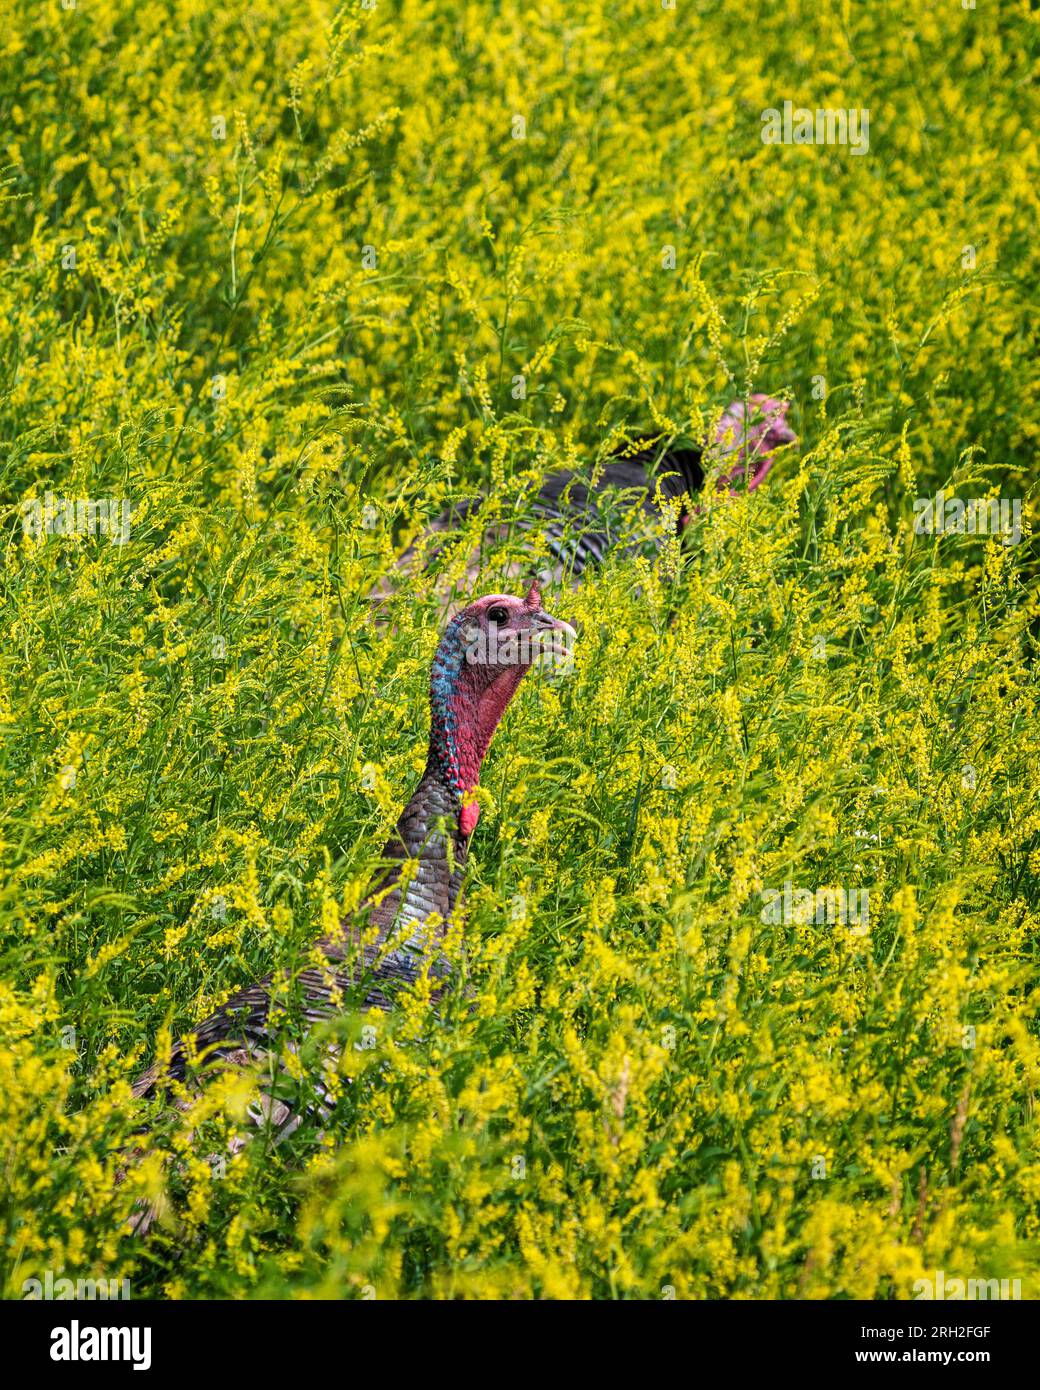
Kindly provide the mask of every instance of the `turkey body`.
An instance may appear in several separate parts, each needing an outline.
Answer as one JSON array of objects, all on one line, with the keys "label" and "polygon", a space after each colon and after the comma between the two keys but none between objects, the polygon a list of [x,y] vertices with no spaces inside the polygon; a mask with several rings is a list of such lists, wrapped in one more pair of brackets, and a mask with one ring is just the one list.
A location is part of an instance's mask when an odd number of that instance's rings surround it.
[{"label": "turkey body", "polygon": [[[693,447],[667,450],[642,449],[629,457],[611,460],[597,470],[594,478],[569,468],[548,474],[534,495],[518,504],[513,514],[485,528],[479,545],[456,580],[437,585],[442,604],[475,586],[483,569],[484,552],[493,549],[496,553],[495,576],[505,584],[538,571],[540,583],[570,586],[578,584],[588,570],[602,565],[610,551],[654,557],[667,537],[682,533],[693,505],[688,499],[699,491],[704,479],[701,449]],[[371,597],[382,602],[413,575],[444,557],[445,549],[486,502],[482,496],[458,502],[432,523],[422,539],[403,553],[396,574],[377,585]],[[663,519],[657,495],[667,500],[682,499],[676,524]]]},{"label": "turkey body", "polygon": [[[668,448],[660,444],[615,457],[587,473],[568,468],[546,475],[533,496],[496,509],[496,519],[484,529],[476,554],[466,554],[464,566],[449,563],[456,557],[445,552],[452,540],[468,533],[467,525],[488,500],[480,496],[453,504],[400,558],[396,572],[375,586],[370,597],[377,603],[385,603],[395,591],[446,557],[445,575],[434,583],[441,604],[447,608],[458,594],[470,591],[483,571],[486,552],[494,553],[493,573],[505,583],[536,570],[542,584],[577,586],[589,570],[602,565],[611,550],[624,555],[642,554],[653,560],[667,541],[685,532],[707,473],[704,449],[695,445]],[[721,416],[711,448],[711,458],[725,465],[717,486],[733,495],[740,489],[754,491],[771,471],[776,450],[797,440],[786,421],[787,402],[756,393],[746,401],[733,401]],[[661,500],[680,505],[661,508]]]},{"label": "turkey body", "polygon": [[[689,448],[658,453],[650,449],[603,465],[594,483],[574,470],[562,470],[547,476],[523,521],[528,531],[537,529],[556,562],[559,578],[566,582],[578,582],[589,567],[601,566],[611,548],[620,547],[626,555],[659,546],[662,535],[661,513],[655,501],[658,489],[665,499],[685,498],[699,490],[704,479],[701,450]],[[684,506],[676,528],[681,534],[688,512]]]},{"label": "turkey body", "polygon": [[[343,1011],[343,997],[354,999],[357,1007],[391,1008],[394,995],[402,985],[412,984],[426,967],[435,977],[447,974],[448,962],[431,945],[423,926],[436,915],[444,925],[436,936],[439,941],[452,918],[466,863],[469,840],[458,831],[456,801],[436,765],[428,767],[381,855],[384,868],[355,918],[345,920],[336,936],[318,943],[327,965],[302,970],[293,981],[276,981],[274,975],[239,991],[192,1031],[190,1048],[183,1040],[174,1044],[168,1064],[154,1066],[133,1084],[134,1095],[145,1096],[172,1080],[187,1080],[190,1053],[208,1062],[224,1060],[239,1065],[264,1062],[273,1042],[272,1010],[275,1000],[290,1002],[305,1026],[317,1024]],[[377,941],[362,948],[359,939],[364,924],[377,925]],[[455,822],[450,868],[444,825]],[[402,866],[408,860],[416,865],[406,885],[401,884]],[[410,924],[386,949],[398,921]]]}]

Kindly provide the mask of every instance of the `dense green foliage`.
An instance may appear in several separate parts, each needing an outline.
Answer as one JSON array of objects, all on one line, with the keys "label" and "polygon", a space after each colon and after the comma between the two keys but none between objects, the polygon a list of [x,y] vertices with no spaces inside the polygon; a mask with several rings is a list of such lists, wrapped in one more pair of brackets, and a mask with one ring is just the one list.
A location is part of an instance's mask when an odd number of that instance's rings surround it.
[{"label": "dense green foliage", "polygon": [[[1033,479],[1039,428],[1037,12],[1025,4],[919,6],[638,0],[489,4],[76,0],[16,0],[1,30],[0,497],[4,520],[0,694],[0,1184],[7,1296],[43,1272],[129,1278],[136,1296],[903,1297],[933,1272],[1036,1281],[1040,1210],[1036,1001],[1040,804]],[[374,1027],[376,1045],[345,1048],[335,1122],[269,1151],[258,1141],[215,1173],[209,1158],[250,1099],[251,1079],[217,1081],[194,1114],[159,1123],[154,1152],[117,1183],[129,1136],[149,1115],[128,1084],[179,1033],[247,981],[307,960],[313,940],[351,906],[425,758],[427,668],[441,622],[429,582],[404,590],[376,626],[365,596],[444,498],[487,484],[505,509],[548,467],[592,467],[633,434],[701,440],[728,401],[754,391],[787,396],[800,441],[756,494],[706,499],[683,564],[670,544],[655,564],[615,558],[577,593],[547,592],[545,605],[580,627],[573,675],[525,682],[486,763],[464,926],[452,944],[469,992],[435,1019],[419,994],[393,1018],[347,1018],[348,1038]],[[1022,540],[913,533],[913,501],[939,489],[1022,501]],[[870,148],[763,144],[760,113],[783,104],[870,109]],[[26,533],[26,506],[46,496],[130,500],[130,539]],[[869,928],[763,917],[763,891],[783,888],[869,890]],[[132,1239],[125,1216],[144,1190],[165,1209],[147,1241]]]}]

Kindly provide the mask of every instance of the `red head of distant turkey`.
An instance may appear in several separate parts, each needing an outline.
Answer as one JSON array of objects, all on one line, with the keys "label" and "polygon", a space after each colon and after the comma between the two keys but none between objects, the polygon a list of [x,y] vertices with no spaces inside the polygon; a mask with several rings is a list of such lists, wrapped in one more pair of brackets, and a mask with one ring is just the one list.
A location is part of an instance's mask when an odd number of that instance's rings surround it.
[{"label": "red head of distant turkey", "polygon": [[[326,965],[305,970],[296,979],[300,1012],[307,1025],[332,1017],[345,993],[365,1006],[389,1006],[396,986],[414,981],[425,968],[438,977],[448,972],[440,945],[455,908],[478,811],[473,795],[490,741],[522,679],[546,647],[574,636],[573,628],[543,611],[539,589],[533,585],[525,598],[493,593],[466,606],[448,625],[433,658],[430,686],[431,729],[426,769],[382,853],[383,867],[355,918],[319,944]],[[168,1064],[154,1066],[134,1084],[135,1095],[145,1096],[173,1080],[186,1080],[189,1054],[245,1066],[270,1058],[274,1040],[270,1021],[273,977],[237,993],[193,1031],[191,1049],[182,1040],[174,1045]],[[270,1124],[281,1138],[298,1124],[301,1117],[284,1101],[263,1096],[256,1119]],[[378,927],[376,942],[358,950],[359,930],[367,924]],[[138,1216],[135,1228],[146,1229],[154,1212]]]},{"label": "red head of distant turkey", "polygon": [[728,406],[716,429],[715,450],[724,457],[733,456],[735,466],[719,479],[719,487],[745,486],[750,491],[760,486],[775,462],[775,451],[798,440],[786,420],[789,403],[755,392],[747,403],[737,400]]}]

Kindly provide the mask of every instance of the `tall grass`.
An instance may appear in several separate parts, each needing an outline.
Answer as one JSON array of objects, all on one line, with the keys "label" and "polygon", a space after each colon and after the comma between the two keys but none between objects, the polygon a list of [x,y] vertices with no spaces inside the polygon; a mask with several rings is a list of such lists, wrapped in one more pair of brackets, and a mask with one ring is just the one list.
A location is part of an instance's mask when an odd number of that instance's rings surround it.
[{"label": "tall grass", "polygon": [[[0,649],[0,1100],[5,1293],[46,1272],[130,1278],[135,1296],[907,1297],[921,1276],[1019,1278],[1035,1294],[1040,1187],[1036,997],[1040,844],[1032,473],[1037,438],[1036,13],[1023,3],[996,8],[711,4],[376,5],[37,4],[18,0],[1,37],[0,116],[5,135],[0,298],[4,641]],[[425,757],[427,670],[439,623],[433,577],[406,589],[375,627],[365,596],[444,499],[488,486],[505,516],[548,468],[590,467],[632,435],[699,440],[729,399],[756,390],[788,395],[802,444],[754,495],[705,500],[685,555],[613,560],[578,591],[546,593],[546,605],[581,628],[571,677],[527,680],[490,750],[457,963],[464,989],[435,1017],[420,993],[393,1018],[350,1016],[333,1122],[213,1164],[252,1096],[250,1078],[218,1081],[193,1113],[158,1121],[128,1084],[170,1040],[248,981],[306,960],[321,931],[351,907]],[[939,489],[1025,499],[1024,541],[913,534],[913,500]],[[761,143],[760,111],[784,103],[871,108],[871,151]],[[46,494],[132,501],[131,540],[25,534],[25,506]],[[869,930],[763,915],[764,892],[785,886],[869,891]],[[143,1193],[165,1210],[147,1242],[129,1236],[126,1214]],[[153,1156],[116,1182],[131,1135],[157,1122]],[[489,553],[480,589],[495,589],[504,556]]]}]

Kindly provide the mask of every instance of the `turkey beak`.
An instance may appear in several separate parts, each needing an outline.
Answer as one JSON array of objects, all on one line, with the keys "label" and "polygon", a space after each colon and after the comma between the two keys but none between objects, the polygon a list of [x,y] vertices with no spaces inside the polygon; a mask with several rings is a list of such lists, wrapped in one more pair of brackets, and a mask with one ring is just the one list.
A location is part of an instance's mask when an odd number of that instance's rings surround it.
[{"label": "turkey beak", "polygon": [[564,621],[553,617],[542,609],[538,609],[529,616],[532,630],[540,632],[560,632],[574,641],[577,637],[577,633],[571,625]]},{"label": "turkey beak", "polygon": [[539,607],[530,614],[530,630],[537,635],[537,641],[540,651],[534,664],[551,667],[562,673],[570,670],[574,664],[570,644],[577,636],[575,629],[563,620],[556,619]]}]

